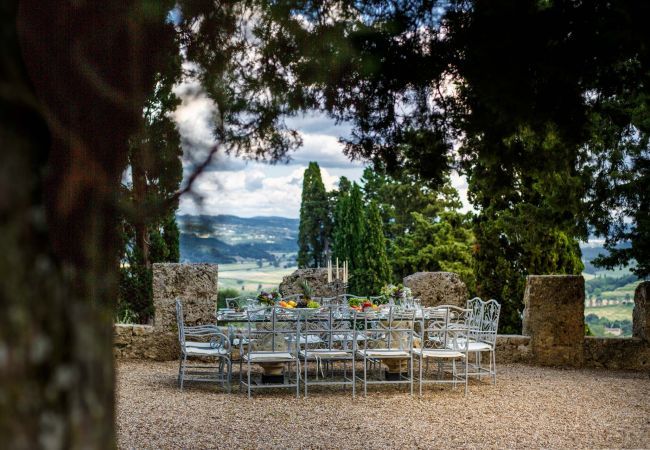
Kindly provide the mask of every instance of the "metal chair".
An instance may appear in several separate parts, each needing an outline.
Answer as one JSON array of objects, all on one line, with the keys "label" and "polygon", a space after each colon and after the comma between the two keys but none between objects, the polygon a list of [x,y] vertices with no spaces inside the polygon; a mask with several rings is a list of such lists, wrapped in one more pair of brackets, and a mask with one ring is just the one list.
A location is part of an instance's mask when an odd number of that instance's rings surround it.
[{"label": "metal chair", "polygon": [[[470,329],[469,352],[474,354],[474,362],[471,366],[471,370],[468,376],[475,376],[480,380],[482,375],[492,376],[493,384],[496,384],[496,339],[501,306],[496,300],[483,301],[479,298],[475,298],[468,301],[468,308],[471,309]],[[481,355],[485,352],[489,352],[490,359],[488,368],[482,367]]]},{"label": "metal chair", "polygon": [[244,295],[241,296],[228,298],[225,299],[226,307],[230,309],[240,309],[244,305],[249,306],[249,303],[253,302],[257,303],[257,300]]},{"label": "metal chair", "polygon": [[[332,306],[323,307],[315,313],[304,317],[301,323],[300,337],[304,339],[304,344],[299,353],[304,365],[304,375],[303,382],[305,398],[308,394],[308,386],[317,385],[334,385],[351,386],[354,399],[356,393],[355,384],[355,362],[356,342],[353,334],[349,328],[354,316],[355,311],[345,307]],[[309,369],[310,365],[315,366],[314,379],[310,379]],[[342,373],[333,370],[336,362],[342,365]],[[348,377],[348,361],[351,367],[351,377]]]},{"label": "metal chair", "polygon": [[[300,362],[297,353],[298,346],[293,344],[299,340],[300,312],[294,309],[273,307],[247,311],[246,346],[244,340],[240,340],[240,385],[247,388],[248,397],[250,398],[252,389],[271,388],[295,388],[297,398],[299,394]],[[254,365],[274,364],[283,365],[282,383],[269,382],[264,384],[264,377],[260,380],[253,380],[252,370]],[[292,379],[289,367],[295,365],[294,379]],[[244,363],[246,367],[246,378],[244,381],[243,372]]]},{"label": "metal chair", "polygon": [[[414,346],[413,352],[419,363],[419,394],[422,395],[423,383],[451,383],[455,387],[460,380],[465,384],[465,395],[467,395],[468,389],[469,329],[467,323],[471,310],[453,306],[444,305],[435,307],[423,309],[417,339],[418,346]],[[428,380],[425,376],[429,366],[429,360],[437,361],[436,377]],[[459,374],[456,363],[457,359],[463,362],[464,371]],[[451,374],[450,378],[444,379],[446,372]]]},{"label": "metal chair", "polygon": [[[176,299],[176,310],[178,333],[180,348],[178,383],[182,391],[185,381],[220,382],[225,389],[226,383],[230,392],[232,370],[231,353],[231,346],[228,337],[224,334],[214,325],[185,326],[184,321],[182,304],[180,299]],[[202,365],[187,365],[187,357],[213,357],[218,359],[217,367]]]},{"label": "metal chair", "polygon": [[[355,337],[357,352],[357,357],[363,362],[363,378],[356,377],[364,384],[364,396],[367,395],[367,385],[372,384],[408,384],[413,395],[413,354],[412,350],[415,310],[405,310],[393,306],[388,308],[386,312],[372,311],[357,312],[354,321]],[[387,360],[405,361],[407,365],[406,372],[400,371],[389,380],[387,374],[382,378],[381,374],[382,364]],[[374,378],[369,379],[368,372],[371,367],[375,368],[376,373]],[[357,339],[361,334],[364,339]],[[398,362],[401,367],[402,362]]]}]

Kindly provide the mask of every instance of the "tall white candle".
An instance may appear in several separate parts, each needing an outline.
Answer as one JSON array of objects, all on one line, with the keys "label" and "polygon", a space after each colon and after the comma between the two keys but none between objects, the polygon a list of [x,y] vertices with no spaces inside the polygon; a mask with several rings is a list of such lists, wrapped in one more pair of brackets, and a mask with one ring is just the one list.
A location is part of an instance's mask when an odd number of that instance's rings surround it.
[{"label": "tall white candle", "polygon": [[336,259],[336,280],[340,279],[339,278],[339,265],[338,256]]},{"label": "tall white candle", "polygon": [[331,258],[327,263],[327,275],[328,283],[331,283],[332,281],[331,263]]}]

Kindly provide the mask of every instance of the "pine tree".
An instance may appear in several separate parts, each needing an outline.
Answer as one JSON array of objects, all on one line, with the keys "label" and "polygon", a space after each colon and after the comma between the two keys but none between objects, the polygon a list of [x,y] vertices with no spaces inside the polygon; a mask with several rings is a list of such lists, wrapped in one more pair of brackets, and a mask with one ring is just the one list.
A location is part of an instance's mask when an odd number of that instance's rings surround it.
[{"label": "pine tree", "polygon": [[302,268],[324,266],[327,258],[326,254],[329,250],[329,244],[331,228],[331,221],[329,215],[329,202],[327,193],[321,177],[320,168],[316,162],[310,162],[304,173],[298,242],[299,247],[298,258],[298,266]]},{"label": "pine tree", "polygon": [[374,295],[378,294],[383,286],[390,281],[391,275],[391,271],[386,252],[386,242],[382,224],[382,220],[378,206],[375,202],[370,202],[365,211],[365,226],[362,244],[363,250],[363,258],[361,266],[358,270],[359,281],[354,283],[358,290],[356,292],[362,295]]}]

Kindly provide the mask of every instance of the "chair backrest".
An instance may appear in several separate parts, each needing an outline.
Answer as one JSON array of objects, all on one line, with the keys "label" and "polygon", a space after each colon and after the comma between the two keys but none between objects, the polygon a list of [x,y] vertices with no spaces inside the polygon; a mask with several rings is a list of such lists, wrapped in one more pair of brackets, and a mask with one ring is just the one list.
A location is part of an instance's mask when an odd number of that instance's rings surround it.
[{"label": "chair backrest", "polygon": [[338,297],[334,296],[335,297],[322,297],[320,298],[320,302],[321,306],[325,306],[338,305],[340,304]]},{"label": "chair backrest", "polygon": [[176,298],[175,302],[178,333],[179,344],[184,348],[185,342],[184,323],[182,303],[180,299]]},{"label": "chair backrest", "polygon": [[472,331],[472,333],[479,333],[481,329],[481,325],[483,318],[484,303],[479,297],[475,297],[467,301],[466,307],[471,310],[470,314],[468,318],[468,326]]},{"label": "chair backrest", "polygon": [[319,349],[336,350],[355,350],[354,335],[354,331],[352,327],[355,311],[345,306],[331,305],[320,308],[316,313],[302,316],[300,334],[301,341],[306,351]]},{"label": "chair backrest", "polygon": [[415,310],[406,310],[400,307],[390,305],[387,309],[357,312],[354,319],[355,327],[358,336],[359,330],[363,330],[363,338],[362,343],[358,341],[357,346],[365,349],[380,348],[405,350],[410,351],[412,347],[415,316]]},{"label": "chair backrest", "polygon": [[301,314],[299,310],[283,308],[278,306],[266,307],[268,308],[252,309],[247,311],[247,334],[249,352],[255,352],[259,351],[268,352],[284,352],[292,350],[291,343],[298,341]]},{"label": "chair backrest", "polygon": [[251,301],[257,301],[254,299],[252,299],[244,295],[240,296],[227,298],[225,300],[226,306],[227,308],[236,309],[241,308],[243,304],[244,304]]},{"label": "chair backrest", "polygon": [[496,300],[492,299],[483,303],[483,313],[481,323],[479,340],[495,346],[501,306]]},{"label": "chair backrest", "polygon": [[443,305],[435,307],[424,308],[421,319],[419,336],[421,340],[420,344],[423,349],[453,349],[459,351],[467,351],[469,340],[469,324],[472,310],[468,308],[463,308],[452,305]]}]

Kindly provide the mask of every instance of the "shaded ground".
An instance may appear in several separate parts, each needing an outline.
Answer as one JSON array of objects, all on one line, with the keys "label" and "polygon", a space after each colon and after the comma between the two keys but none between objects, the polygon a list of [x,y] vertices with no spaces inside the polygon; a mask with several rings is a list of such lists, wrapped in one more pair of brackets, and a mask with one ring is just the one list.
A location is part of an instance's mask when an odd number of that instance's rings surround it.
[{"label": "shaded ground", "polygon": [[136,361],[119,361],[117,365],[117,409],[118,443],[120,448],[410,448],[452,447],[609,447],[650,448],[650,378],[648,374],[588,370],[564,370],[517,365],[501,366],[497,386],[473,381],[468,398],[463,397],[463,390],[428,386],[422,398],[389,388],[373,388],[366,398],[359,396],[353,401],[349,390],[310,392],[310,397],[297,399],[287,391],[257,392],[251,400],[238,393],[228,395],[211,385],[194,383],[180,393],[176,386],[177,364]]}]

